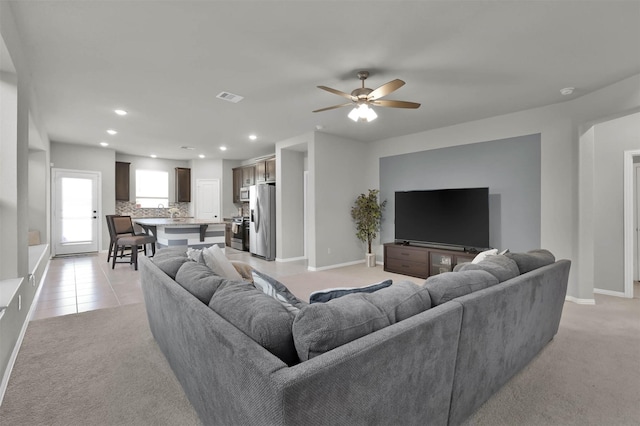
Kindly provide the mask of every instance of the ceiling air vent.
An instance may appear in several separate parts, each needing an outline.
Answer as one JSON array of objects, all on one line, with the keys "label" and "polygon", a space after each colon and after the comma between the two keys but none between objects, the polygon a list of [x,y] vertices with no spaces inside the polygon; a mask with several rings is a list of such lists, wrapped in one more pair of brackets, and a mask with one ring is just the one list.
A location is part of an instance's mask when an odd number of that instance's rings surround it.
[{"label": "ceiling air vent", "polygon": [[220,92],[216,97],[223,100],[235,103],[237,103],[243,99],[243,97],[238,95],[233,94],[228,92]]}]

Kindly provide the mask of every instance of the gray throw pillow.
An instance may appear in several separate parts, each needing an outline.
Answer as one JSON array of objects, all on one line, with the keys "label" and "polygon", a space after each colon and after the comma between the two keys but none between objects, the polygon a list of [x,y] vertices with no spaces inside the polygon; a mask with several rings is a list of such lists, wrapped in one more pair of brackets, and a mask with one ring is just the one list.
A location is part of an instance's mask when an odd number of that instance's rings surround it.
[{"label": "gray throw pillow", "polygon": [[226,279],[217,275],[207,266],[192,261],[183,263],[176,274],[175,281],[205,304],[209,304],[212,297],[215,292]]},{"label": "gray throw pillow", "polygon": [[453,271],[458,272],[476,270],[483,270],[489,272],[497,278],[499,282],[503,282],[518,276],[521,274],[515,261],[503,255],[494,255],[492,256],[488,256],[482,261],[478,263],[466,263],[461,265],[461,267]]},{"label": "gray throw pillow", "polygon": [[151,259],[156,266],[173,279],[175,279],[177,273],[181,266],[186,262],[190,262],[186,256],[166,255],[162,255],[159,257],[156,255]]},{"label": "gray throw pillow", "polygon": [[424,287],[428,291],[431,298],[432,305],[436,306],[461,296],[498,284],[498,279],[488,272],[481,270],[473,270],[475,271],[457,272],[448,272],[429,277],[426,281]]},{"label": "gray throw pillow", "polygon": [[505,256],[515,261],[519,269],[521,275],[541,267],[554,263],[555,259],[554,255],[546,249],[535,249],[537,250],[532,250],[526,253],[507,253]]},{"label": "gray throw pillow", "polygon": [[295,346],[300,360],[307,360],[423,311],[430,307],[430,300],[428,295],[421,294],[421,287],[409,282],[402,282],[372,293],[354,293],[323,303],[310,304],[301,309],[293,322],[293,334]]},{"label": "gray throw pillow", "polygon": [[211,299],[209,307],[230,323],[284,362],[290,366],[299,362],[293,342],[292,330],[293,317],[283,305],[282,303],[258,290],[251,283],[227,281],[220,286]]},{"label": "gray throw pillow", "polygon": [[335,288],[316,291],[312,292],[309,297],[309,303],[325,303],[330,300],[350,294],[357,293],[372,293],[392,285],[392,280],[389,279],[381,282],[361,287],[355,287]]}]

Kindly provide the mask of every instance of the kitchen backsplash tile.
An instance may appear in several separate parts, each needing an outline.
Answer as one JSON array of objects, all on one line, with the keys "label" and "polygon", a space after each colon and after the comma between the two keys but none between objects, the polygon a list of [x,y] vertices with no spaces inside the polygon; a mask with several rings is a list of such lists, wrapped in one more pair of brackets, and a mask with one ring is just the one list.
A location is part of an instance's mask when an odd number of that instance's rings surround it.
[{"label": "kitchen backsplash tile", "polygon": [[183,202],[169,203],[169,207],[165,208],[136,208],[136,202],[116,201],[116,214],[121,215],[128,215],[134,217],[170,217],[169,209],[174,207],[180,210],[176,217],[188,217],[190,204],[189,202]]}]

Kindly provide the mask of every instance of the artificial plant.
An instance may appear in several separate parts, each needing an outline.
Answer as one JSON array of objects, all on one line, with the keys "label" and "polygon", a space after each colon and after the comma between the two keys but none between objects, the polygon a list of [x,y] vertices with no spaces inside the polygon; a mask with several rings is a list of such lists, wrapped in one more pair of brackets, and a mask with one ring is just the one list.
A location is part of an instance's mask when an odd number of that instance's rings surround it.
[{"label": "artificial plant", "polygon": [[368,194],[361,194],[357,197],[351,210],[351,217],[355,220],[356,228],[356,235],[359,240],[367,243],[368,247],[367,253],[372,253],[372,242],[377,236],[379,230],[382,217],[382,213],[386,205],[386,200],[378,204],[378,198],[379,190],[370,188]]}]

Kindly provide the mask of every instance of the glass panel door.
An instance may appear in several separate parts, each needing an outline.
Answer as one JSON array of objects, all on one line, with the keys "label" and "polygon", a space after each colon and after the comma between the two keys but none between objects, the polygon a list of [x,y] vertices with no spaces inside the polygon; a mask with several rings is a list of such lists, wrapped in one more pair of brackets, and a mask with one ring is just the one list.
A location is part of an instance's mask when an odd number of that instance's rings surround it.
[{"label": "glass panel door", "polygon": [[54,196],[53,214],[54,220],[54,255],[93,252],[98,252],[98,231],[100,227],[98,207],[99,199],[99,172],[85,172],[54,169],[54,186],[53,190]]}]

